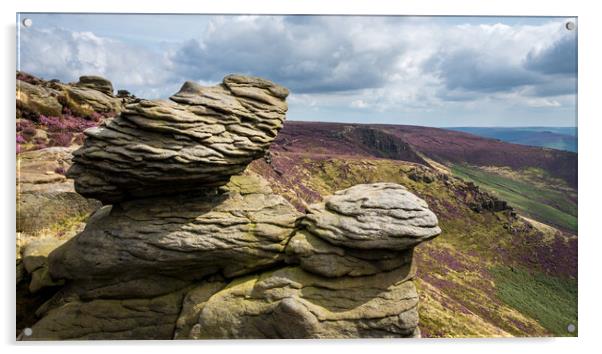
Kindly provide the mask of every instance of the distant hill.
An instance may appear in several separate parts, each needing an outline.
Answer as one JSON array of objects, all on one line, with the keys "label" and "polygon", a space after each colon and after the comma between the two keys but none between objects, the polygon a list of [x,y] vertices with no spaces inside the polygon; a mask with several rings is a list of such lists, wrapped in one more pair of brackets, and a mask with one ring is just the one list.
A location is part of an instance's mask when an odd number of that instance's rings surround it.
[{"label": "distant hill", "polygon": [[277,138],[272,149],[300,152],[314,154],[358,155],[394,159],[421,163],[422,155],[445,165],[456,164],[468,164],[478,166],[487,166],[508,167],[515,170],[534,168],[541,169],[551,176],[562,179],[575,189],[577,185],[577,153],[507,143],[500,140],[480,137],[472,134],[445,129],[409,125],[357,124],[287,121]]},{"label": "distant hill", "polygon": [[437,215],[442,232],[441,237],[416,248],[416,260],[419,270],[417,285],[421,293],[420,326],[423,337],[522,336],[576,335],[566,331],[566,323],[577,323],[577,179],[577,153],[508,143],[457,131],[417,126],[353,124],[286,121],[265,158],[254,161],[249,167],[267,179],[275,193],[280,194],[301,210],[338,190],[362,183],[385,182],[399,183],[426,201]]},{"label": "distant hill", "polygon": [[490,127],[455,127],[446,129],[464,132],[484,137],[496,139],[507,142],[518,144],[544,147],[574,152],[577,152],[577,128],[565,127],[522,127],[512,128]]}]

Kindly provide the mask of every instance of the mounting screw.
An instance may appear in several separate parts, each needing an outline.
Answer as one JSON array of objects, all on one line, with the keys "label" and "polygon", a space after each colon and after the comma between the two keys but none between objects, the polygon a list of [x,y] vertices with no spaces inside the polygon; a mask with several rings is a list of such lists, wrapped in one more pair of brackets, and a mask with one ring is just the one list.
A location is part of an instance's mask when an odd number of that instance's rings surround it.
[{"label": "mounting screw", "polygon": [[26,328],[23,330],[23,334],[26,336],[31,336],[33,332],[31,328]]},{"label": "mounting screw", "polygon": [[567,21],[569,22],[566,22],[565,27],[567,30],[571,31],[575,29],[575,23],[571,21]]},{"label": "mounting screw", "polygon": [[573,324],[569,324],[567,327],[567,331],[570,333],[571,333],[575,332],[576,328],[577,327]]},{"label": "mounting screw", "polygon": [[28,18],[24,18],[22,22],[23,26],[27,28],[31,27],[33,23],[32,19]]}]

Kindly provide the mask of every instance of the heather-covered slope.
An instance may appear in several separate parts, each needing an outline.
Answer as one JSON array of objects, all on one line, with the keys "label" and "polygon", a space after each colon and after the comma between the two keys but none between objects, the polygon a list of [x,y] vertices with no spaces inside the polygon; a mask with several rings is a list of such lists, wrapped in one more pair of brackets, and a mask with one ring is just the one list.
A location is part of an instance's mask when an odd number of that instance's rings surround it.
[{"label": "heather-covered slope", "polygon": [[481,166],[506,166],[516,170],[535,167],[543,169],[552,176],[563,179],[572,187],[577,188],[577,155],[571,152],[506,143],[501,141],[478,137],[470,134],[435,128],[411,126],[381,126],[394,135],[402,139],[419,151],[438,161],[443,161]]},{"label": "heather-covered slope", "polygon": [[[287,122],[272,147],[270,155],[266,159],[254,162],[250,167],[270,180],[273,189],[284,196],[300,209],[334,191],[357,183],[386,182],[401,183],[426,201],[439,217],[443,232],[441,237],[417,248],[416,254],[421,271],[419,275],[422,300],[420,313],[423,335],[439,337],[468,336],[499,336],[574,335],[566,331],[566,326],[577,321],[576,293],[577,271],[577,236],[548,225],[559,225],[562,229],[576,231],[576,190],[570,183],[576,176],[576,154],[510,144],[461,133],[432,128],[420,127],[303,122]],[[526,221],[525,216],[542,222]],[[476,183],[462,181],[455,175]],[[533,193],[523,195],[526,189]],[[515,189],[518,184],[525,189]],[[560,174],[568,178],[554,177]]]},{"label": "heather-covered slope", "polygon": [[426,127],[394,125],[373,125],[288,121],[271,148],[272,152],[285,152],[289,154],[309,154],[313,156],[367,157],[371,159],[386,158],[418,163],[436,168],[471,181],[498,197],[510,203],[522,215],[576,234],[577,228],[577,153],[512,144],[455,131]]},{"label": "heather-covered slope", "polygon": [[453,174],[466,180],[472,181],[483,188],[493,193],[511,204],[520,214],[563,229],[573,233],[577,233],[577,191],[569,186],[563,180],[551,177],[547,172],[537,168],[531,168],[520,170],[513,170],[507,167],[481,167],[462,164],[454,164],[450,166]]},{"label": "heather-covered slope", "polygon": [[419,271],[418,286],[421,292],[420,320],[423,336],[441,337],[574,335],[565,331],[567,323],[577,323],[576,295],[577,261],[577,238],[551,228],[541,231],[521,219],[510,209],[474,185],[421,165],[392,159],[377,159],[366,156],[357,157],[275,151],[268,161],[258,160],[251,165],[251,169],[261,174],[269,180],[274,191],[284,196],[300,209],[332,192],[358,183],[393,182],[401,184],[426,201],[439,218],[442,235],[433,241],[419,246],[416,250]]},{"label": "heather-covered slope", "polygon": [[[421,162],[411,156],[417,153],[422,154],[433,160],[442,163],[469,164],[479,166],[505,166],[517,170],[534,167],[542,169],[552,176],[565,180],[571,187],[576,188],[577,182],[577,154],[569,152],[507,143],[501,141],[479,137],[468,133],[429,127],[398,125],[372,125],[333,123],[303,122],[288,121],[278,137],[273,150],[284,149],[285,151],[298,152],[305,151],[313,153],[368,156],[394,158],[414,162]],[[370,131],[374,135],[380,135],[373,141],[379,141],[377,145],[369,142],[364,131]],[[365,138],[358,140],[358,136]]]}]

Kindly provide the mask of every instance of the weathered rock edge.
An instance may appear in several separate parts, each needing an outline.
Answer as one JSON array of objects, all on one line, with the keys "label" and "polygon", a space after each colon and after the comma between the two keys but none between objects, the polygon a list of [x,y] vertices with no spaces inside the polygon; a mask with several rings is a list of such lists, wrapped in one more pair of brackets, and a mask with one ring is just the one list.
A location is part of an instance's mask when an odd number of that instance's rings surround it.
[{"label": "weathered rock edge", "polygon": [[228,75],[219,86],[204,87],[192,82],[186,82],[170,100],[145,100],[127,105],[119,116],[105,121],[101,126],[87,130],[85,144],[74,153],[74,163],[66,175],[74,179],[77,193],[100,200],[106,205],[129,199],[162,195],[167,195],[224,185],[232,175],[240,174],[249,163],[263,155],[282,127],[287,109],[286,99],[288,90],[267,80],[237,75]]}]

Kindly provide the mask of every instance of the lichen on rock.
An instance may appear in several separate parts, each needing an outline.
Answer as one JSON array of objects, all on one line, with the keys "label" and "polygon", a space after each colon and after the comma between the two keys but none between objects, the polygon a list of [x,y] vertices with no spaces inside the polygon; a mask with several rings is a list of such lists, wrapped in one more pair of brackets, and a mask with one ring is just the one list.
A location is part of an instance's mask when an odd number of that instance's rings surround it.
[{"label": "lichen on rock", "polygon": [[325,278],[306,272],[299,267],[288,267],[238,279],[214,295],[207,301],[199,315],[198,324],[191,329],[190,337],[197,339],[226,338],[338,338],[405,337],[418,335],[417,325],[418,319],[417,309],[418,297],[414,284],[409,280],[413,275],[413,269],[408,265],[401,268],[367,277],[342,277],[334,279]]}]

